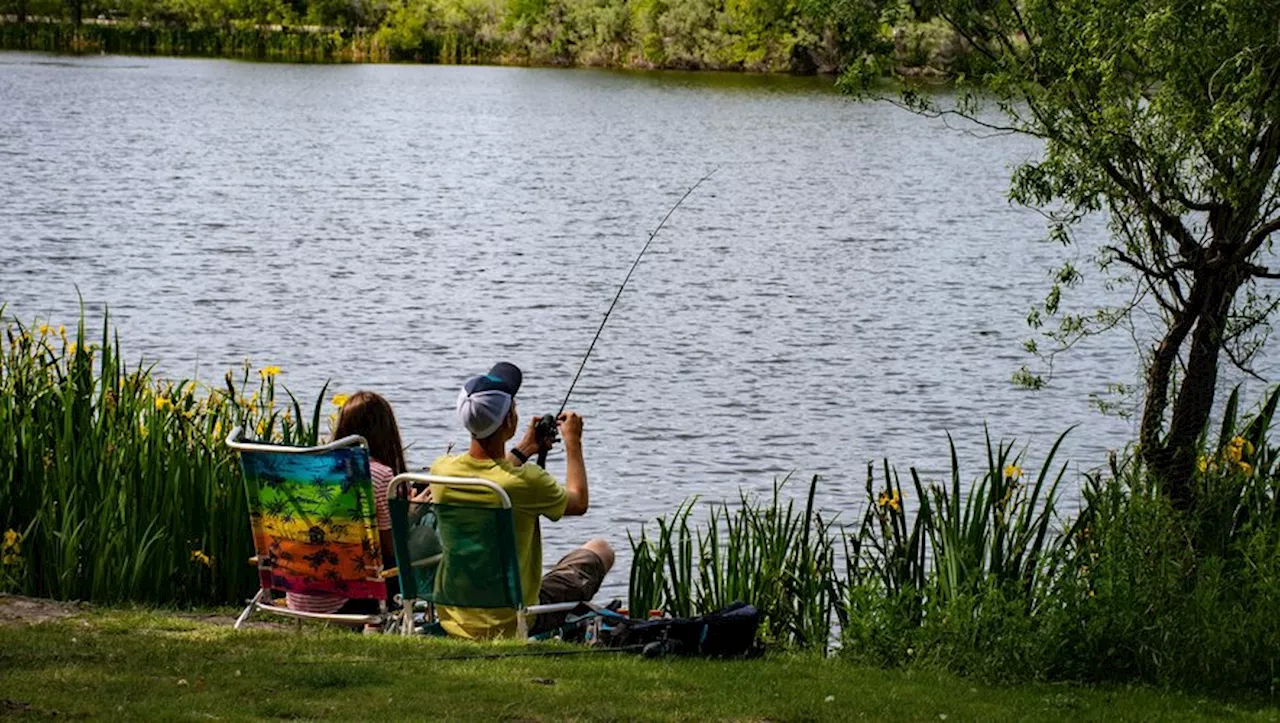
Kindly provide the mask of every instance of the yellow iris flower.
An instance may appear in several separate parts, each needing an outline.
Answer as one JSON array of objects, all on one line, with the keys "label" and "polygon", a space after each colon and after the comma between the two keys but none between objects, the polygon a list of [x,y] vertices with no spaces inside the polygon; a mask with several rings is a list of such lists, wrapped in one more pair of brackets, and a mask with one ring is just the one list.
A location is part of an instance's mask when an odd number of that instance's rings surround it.
[{"label": "yellow iris flower", "polygon": [[333,405],[340,408],[345,405],[349,398],[348,394],[336,394],[332,400]]},{"label": "yellow iris flower", "polygon": [[193,550],[191,557],[192,561],[198,562],[206,567],[211,567],[211,558],[201,550]]},{"label": "yellow iris flower", "polygon": [[259,370],[259,374],[264,378],[272,378],[278,375],[281,370],[279,366],[271,365],[272,366],[267,366]]},{"label": "yellow iris flower", "polygon": [[168,397],[156,397],[155,402],[155,408],[158,410],[173,409],[173,403]]},{"label": "yellow iris flower", "polygon": [[1023,470],[1018,466],[1014,464],[1007,464],[1004,469],[1004,475],[1007,479],[1016,480],[1022,476]]}]

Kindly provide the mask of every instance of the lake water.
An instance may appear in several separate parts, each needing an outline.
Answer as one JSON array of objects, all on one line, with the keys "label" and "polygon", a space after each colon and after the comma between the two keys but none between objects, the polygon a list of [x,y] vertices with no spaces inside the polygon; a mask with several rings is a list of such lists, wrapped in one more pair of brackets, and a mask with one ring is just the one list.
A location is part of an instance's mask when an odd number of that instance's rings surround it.
[{"label": "lake water", "polygon": [[[583,413],[593,506],[588,516],[545,527],[549,562],[589,535],[605,535],[624,553],[610,589],[626,586],[626,532],[695,494],[709,501],[735,498],[739,487],[767,491],[778,476],[821,474],[820,503],[850,522],[858,517],[867,462],[885,457],[936,478],[947,465],[947,430],[954,435],[970,477],[982,471],[982,430],[1029,445],[1030,473],[1058,434],[1077,424],[1064,447],[1072,470],[1096,467],[1133,437],[1133,423],[1093,411],[1089,396],[1136,377],[1139,356],[1124,333],[1092,341],[1057,359],[1052,385],[1037,393],[1014,389],[1028,306],[1044,296],[1050,269],[1069,257],[1085,261],[1104,230],[1094,224],[1074,249],[1045,242],[1043,218],[1004,200],[1010,167],[1040,150],[1026,138],[978,138],[882,104],[853,102],[832,92],[830,79],[469,67],[264,65],[212,60],[113,57],[65,58],[0,52],[0,299],[17,318],[73,324],[80,292],[92,317],[109,305],[128,355],[152,360],[167,375],[215,380],[244,360],[283,367],[282,381],[306,399],[328,378],[338,391],[376,390],[394,402],[413,465],[426,465],[451,442],[465,443],[452,411],[459,383],[504,358],[526,370],[520,409],[526,416],[555,410],[620,280],[652,229],[684,190],[711,169],[719,169],[673,216],[644,259],[604,331],[569,406]],[[1094,283],[1079,298],[1086,305],[1107,295]]]}]

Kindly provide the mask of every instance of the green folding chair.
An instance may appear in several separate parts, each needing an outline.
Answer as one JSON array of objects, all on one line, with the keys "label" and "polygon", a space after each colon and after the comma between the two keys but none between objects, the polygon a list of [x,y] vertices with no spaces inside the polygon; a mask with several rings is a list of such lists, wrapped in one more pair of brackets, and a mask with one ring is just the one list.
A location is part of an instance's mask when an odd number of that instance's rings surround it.
[{"label": "green folding chair", "polygon": [[[488,480],[407,473],[396,476],[388,487],[388,503],[400,583],[404,618],[400,626],[402,634],[411,635],[415,629],[413,617],[416,603],[424,603],[428,626],[437,622],[435,607],[439,605],[480,608],[508,608],[516,610],[518,638],[528,640],[528,615],[571,611],[581,603],[576,602],[527,606],[523,598],[515,538],[514,513],[510,498],[500,485]],[[410,519],[410,499],[413,483],[434,484],[480,492],[475,504],[432,504],[428,513],[415,520]],[[421,543],[430,537],[415,529],[432,524],[438,534],[439,550],[435,551]]]},{"label": "green folding chair", "polygon": [[[348,625],[381,624],[387,620],[387,593],[377,530],[367,442],[363,437],[352,435],[318,447],[295,447],[242,440],[242,428],[236,427],[226,439],[226,444],[239,453],[250,511],[250,518],[256,555],[249,562],[257,566],[261,587],[234,624],[238,630],[256,610],[299,619],[320,620]],[[298,611],[273,602],[274,592],[336,595],[350,599],[377,600],[378,614],[329,614]]]}]

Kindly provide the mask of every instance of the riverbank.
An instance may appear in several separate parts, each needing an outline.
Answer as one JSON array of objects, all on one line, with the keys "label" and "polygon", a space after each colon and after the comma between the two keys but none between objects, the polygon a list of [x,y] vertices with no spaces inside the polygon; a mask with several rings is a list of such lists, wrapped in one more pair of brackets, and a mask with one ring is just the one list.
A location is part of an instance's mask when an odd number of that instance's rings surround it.
[{"label": "riverbank", "polygon": [[[4,613],[26,599],[0,598],[0,715],[115,717],[133,719],[232,719],[271,718],[509,720],[846,720],[860,717],[878,720],[1110,720],[1235,718],[1273,720],[1280,709],[1260,703],[1216,700],[1143,687],[1050,685],[995,686],[931,670],[884,670],[792,654],[740,661],[648,659],[616,654],[536,657],[551,647],[358,635],[321,628],[232,630],[223,614],[62,606],[38,623]],[[456,659],[476,654],[514,656],[494,659]]]},{"label": "riverbank", "polygon": [[[205,20],[95,17],[77,21],[56,15],[0,15],[0,49],[79,54],[117,54],[235,58],[266,61],[312,63],[412,62],[416,63],[609,68],[640,70],[672,69],[807,74],[838,74],[854,62],[870,62],[895,75],[944,77],[962,69],[966,53],[960,38],[938,21],[882,26],[871,40],[848,41],[821,25],[762,34],[724,20],[702,19],[709,26],[688,28],[689,38],[635,30],[636,18],[616,28],[601,27],[602,18],[568,20],[565,27],[532,29],[499,11],[463,23],[434,15],[406,18],[410,5],[372,25],[341,25],[280,21],[280,17],[224,18],[212,23]],[[661,25],[661,17],[656,14],[649,22]]]}]

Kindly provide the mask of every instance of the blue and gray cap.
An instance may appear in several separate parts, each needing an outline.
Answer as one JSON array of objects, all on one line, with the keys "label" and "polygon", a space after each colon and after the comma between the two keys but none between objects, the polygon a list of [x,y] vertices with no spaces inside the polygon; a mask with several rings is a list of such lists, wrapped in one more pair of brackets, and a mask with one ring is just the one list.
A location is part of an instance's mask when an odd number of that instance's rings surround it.
[{"label": "blue and gray cap", "polygon": [[522,372],[512,363],[499,362],[486,374],[468,379],[460,392],[457,403],[457,414],[460,421],[476,439],[484,439],[490,436],[501,426],[511,409],[514,396],[522,383]]}]

